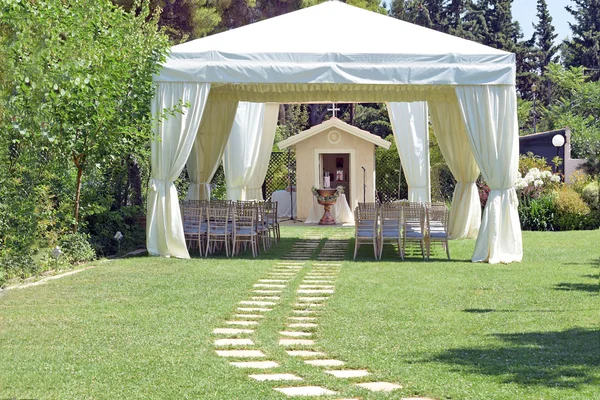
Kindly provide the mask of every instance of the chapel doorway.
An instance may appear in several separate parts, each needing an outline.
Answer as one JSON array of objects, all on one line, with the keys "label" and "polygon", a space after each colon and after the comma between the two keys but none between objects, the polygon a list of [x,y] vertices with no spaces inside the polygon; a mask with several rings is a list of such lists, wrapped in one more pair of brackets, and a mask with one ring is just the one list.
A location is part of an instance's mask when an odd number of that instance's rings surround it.
[{"label": "chapel doorway", "polygon": [[352,204],[352,200],[350,196],[350,186],[351,182],[350,169],[350,153],[339,153],[335,154],[329,153],[322,153],[320,156],[320,162],[321,166],[320,171],[320,176],[324,177],[328,172],[330,177],[330,185],[333,189],[339,186],[344,186],[344,192],[347,198],[348,204]]}]

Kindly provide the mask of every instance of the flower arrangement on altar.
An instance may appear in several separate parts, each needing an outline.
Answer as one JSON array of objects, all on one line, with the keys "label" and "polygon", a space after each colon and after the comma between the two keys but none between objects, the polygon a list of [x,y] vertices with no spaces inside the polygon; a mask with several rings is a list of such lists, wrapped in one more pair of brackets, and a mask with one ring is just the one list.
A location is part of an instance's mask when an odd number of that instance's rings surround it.
[{"label": "flower arrangement on altar", "polygon": [[336,192],[329,196],[323,196],[319,195],[318,190],[317,188],[313,186],[311,190],[312,190],[313,195],[317,198],[318,201],[323,202],[331,202],[337,200],[337,199],[340,195],[344,193],[344,187],[342,186],[337,186],[336,188]]}]

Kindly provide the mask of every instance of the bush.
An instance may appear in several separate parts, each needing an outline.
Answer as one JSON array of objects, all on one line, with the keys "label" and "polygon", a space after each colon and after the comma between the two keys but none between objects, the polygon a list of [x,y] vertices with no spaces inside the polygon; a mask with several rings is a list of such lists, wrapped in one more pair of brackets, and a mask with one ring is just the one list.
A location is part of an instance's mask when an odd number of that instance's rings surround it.
[{"label": "bush", "polygon": [[590,208],[576,191],[569,187],[564,187],[556,193],[558,194],[555,200],[555,204],[557,216],[556,221],[556,225],[559,230],[573,230],[584,229],[588,223],[587,219],[590,212]]},{"label": "bush", "polygon": [[121,252],[124,252],[145,247],[145,217],[140,206],[128,206],[115,211],[109,211],[91,216],[87,221],[89,233],[91,237],[90,241],[97,254],[102,256],[115,255],[118,251],[118,242],[114,237],[117,231],[121,232],[123,235],[121,242]]},{"label": "bush", "polygon": [[582,192],[582,198],[590,207],[594,209],[598,209],[600,205],[599,199],[600,195],[600,188],[598,182],[594,181],[585,186]]},{"label": "bush", "polygon": [[530,170],[536,168],[540,171],[551,171],[551,167],[547,165],[547,161],[545,158],[535,155],[531,152],[529,152],[525,155],[519,155],[519,171],[522,175],[526,175]]},{"label": "bush", "polygon": [[520,202],[519,209],[519,216],[523,230],[540,231],[551,231],[555,230],[555,225],[556,210],[553,196],[547,195],[538,198]]},{"label": "bush", "polygon": [[0,287],[6,280],[18,277],[23,279],[30,276],[38,274],[40,271],[40,267],[34,261],[30,251],[17,252],[11,251],[3,254],[0,258]]},{"label": "bush", "polygon": [[89,242],[89,235],[81,233],[72,233],[62,236],[59,240],[59,246],[63,252],[67,260],[71,263],[79,263],[92,261],[96,258],[96,254]]}]

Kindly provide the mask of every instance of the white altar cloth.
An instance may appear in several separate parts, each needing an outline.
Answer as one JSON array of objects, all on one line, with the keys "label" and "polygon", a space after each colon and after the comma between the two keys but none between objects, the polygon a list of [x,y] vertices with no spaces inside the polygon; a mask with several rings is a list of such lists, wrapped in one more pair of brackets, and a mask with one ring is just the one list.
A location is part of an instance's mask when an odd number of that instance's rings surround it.
[{"label": "white altar cloth", "polygon": [[[348,204],[345,194],[341,194],[334,205],[330,207],[330,212],[336,223],[349,224],[354,224],[354,216]],[[316,197],[313,197],[313,205],[310,210],[308,217],[305,221],[305,223],[318,223],[323,215],[324,211],[324,206],[318,204]]]},{"label": "white altar cloth", "polygon": [[293,201],[293,216],[297,217],[297,211],[296,191],[292,192],[292,198],[290,198],[290,192],[283,190],[279,190],[272,193],[271,202],[278,202],[278,207],[277,211],[278,217],[292,217],[291,206],[291,201]]}]

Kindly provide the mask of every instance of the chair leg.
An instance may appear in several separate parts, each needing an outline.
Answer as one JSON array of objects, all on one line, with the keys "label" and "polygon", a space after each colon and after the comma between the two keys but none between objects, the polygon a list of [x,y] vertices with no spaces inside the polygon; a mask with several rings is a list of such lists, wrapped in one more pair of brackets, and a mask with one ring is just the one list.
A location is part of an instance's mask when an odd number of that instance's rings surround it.
[{"label": "chair leg", "polygon": [[358,245],[358,238],[355,238],[355,244],[354,255],[353,259],[355,260],[357,255],[357,251],[359,246]]}]

